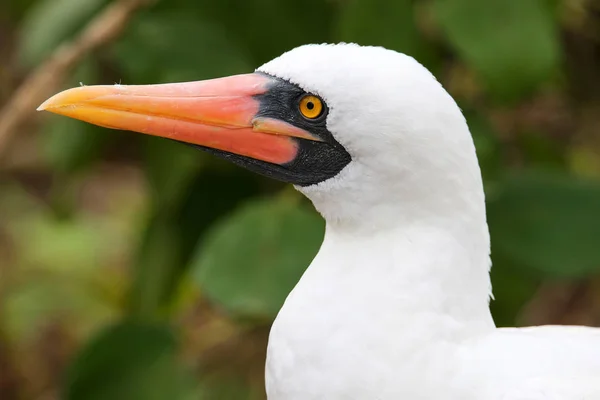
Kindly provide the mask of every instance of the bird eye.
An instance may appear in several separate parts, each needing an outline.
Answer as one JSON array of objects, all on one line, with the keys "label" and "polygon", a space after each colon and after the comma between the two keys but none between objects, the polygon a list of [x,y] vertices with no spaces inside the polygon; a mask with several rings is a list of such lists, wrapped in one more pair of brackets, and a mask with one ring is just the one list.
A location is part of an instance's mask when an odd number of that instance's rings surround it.
[{"label": "bird eye", "polygon": [[300,112],[305,118],[312,119],[318,118],[322,113],[324,108],[321,99],[313,95],[306,95],[302,97],[299,103],[299,108]]}]

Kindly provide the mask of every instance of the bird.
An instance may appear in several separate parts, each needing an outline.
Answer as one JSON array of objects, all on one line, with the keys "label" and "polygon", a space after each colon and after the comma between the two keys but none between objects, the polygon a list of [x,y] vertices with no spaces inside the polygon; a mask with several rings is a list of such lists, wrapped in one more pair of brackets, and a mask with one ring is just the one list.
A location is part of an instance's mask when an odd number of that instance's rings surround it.
[{"label": "bird", "polygon": [[496,328],[489,306],[492,297],[490,243],[482,179],[474,143],[465,118],[458,105],[431,72],[409,55],[381,47],[344,43],[302,45],[288,51],[249,73],[201,81],[145,85],[104,85],[76,87],[54,95],[37,108],[102,126],[159,136],[189,144],[255,172],[291,184],[309,199],[326,222],[322,246],[280,309],[270,331],[265,372],[266,389],[268,400],[399,400],[483,400],[600,399],[600,329],[581,326],[539,326],[519,328]]}]

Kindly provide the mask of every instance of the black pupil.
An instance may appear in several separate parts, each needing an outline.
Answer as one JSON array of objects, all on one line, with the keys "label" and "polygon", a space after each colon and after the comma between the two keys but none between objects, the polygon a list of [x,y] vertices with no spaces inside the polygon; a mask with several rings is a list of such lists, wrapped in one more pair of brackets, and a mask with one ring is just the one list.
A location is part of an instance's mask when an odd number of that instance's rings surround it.
[{"label": "black pupil", "polygon": [[308,102],[307,105],[307,109],[311,110],[315,107],[313,102]]}]

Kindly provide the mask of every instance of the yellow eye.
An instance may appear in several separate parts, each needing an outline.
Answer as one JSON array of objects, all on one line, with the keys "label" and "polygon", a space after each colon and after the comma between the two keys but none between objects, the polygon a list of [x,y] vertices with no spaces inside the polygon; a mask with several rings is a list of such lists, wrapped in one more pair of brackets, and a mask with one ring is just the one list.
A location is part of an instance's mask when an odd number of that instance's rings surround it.
[{"label": "yellow eye", "polygon": [[322,114],[323,110],[323,106],[322,102],[318,97],[311,95],[306,95],[300,100],[299,107],[300,113],[305,117],[309,119],[314,119],[318,117]]}]

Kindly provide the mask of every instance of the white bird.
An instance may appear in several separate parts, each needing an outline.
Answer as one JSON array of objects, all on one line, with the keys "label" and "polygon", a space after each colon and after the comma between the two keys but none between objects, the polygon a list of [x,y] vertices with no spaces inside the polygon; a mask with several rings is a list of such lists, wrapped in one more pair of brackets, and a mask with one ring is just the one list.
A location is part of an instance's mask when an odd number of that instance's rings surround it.
[{"label": "white bird", "polygon": [[600,329],[556,326],[497,329],[490,313],[490,245],[481,175],[469,128],[458,106],[429,71],[409,56],[377,47],[340,44],[303,46],[286,53],[249,74],[200,82],[145,86],[86,86],[59,93],[39,108],[105,126],[163,136],[193,144],[250,169],[293,184],[310,199],[326,221],[326,233],[319,252],[285,302],[271,330],[266,367],[266,387],[269,400],[392,400],[483,400],[600,399]]}]

